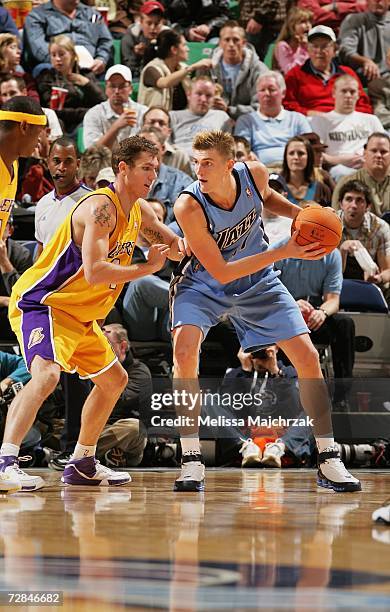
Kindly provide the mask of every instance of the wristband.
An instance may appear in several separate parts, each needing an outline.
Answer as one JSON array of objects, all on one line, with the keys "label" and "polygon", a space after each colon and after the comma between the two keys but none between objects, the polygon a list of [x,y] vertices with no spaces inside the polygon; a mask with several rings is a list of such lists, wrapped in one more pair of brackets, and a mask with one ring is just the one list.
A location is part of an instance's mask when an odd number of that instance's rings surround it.
[{"label": "wristband", "polygon": [[320,307],[318,307],[317,310],[321,310],[324,314],[326,319],[329,318],[330,315],[328,313],[324,308]]}]

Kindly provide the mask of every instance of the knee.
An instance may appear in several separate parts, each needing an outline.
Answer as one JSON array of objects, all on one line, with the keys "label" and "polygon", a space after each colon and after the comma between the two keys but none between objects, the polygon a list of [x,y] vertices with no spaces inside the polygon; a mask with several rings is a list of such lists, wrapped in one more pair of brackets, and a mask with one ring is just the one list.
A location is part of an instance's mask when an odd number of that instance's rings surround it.
[{"label": "knee", "polygon": [[33,392],[40,396],[45,398],[52,393],[55,389],[59,381],[60,375],[60,369],[58,365],[53,363],[47,363],[38,369],[34,369],[32,373],[32,381],[35,388]]},{"label": "knee", "polygon": [[306,350],[301,354],[296,366],[298,373],[305,375],[309,377],[315,372],[321,371],[319,356],[319,354],[315,346],[311,342],[306,348]]},{"label": "knee", "polygon": [[175,347],[173,358],[174,366],[174,370],[176,374],[180,376],[180,372],[190,372],[197,371],[198,365],[198,354],[194,351],[194,347],[191,347],[184,344],[181,344]]}]

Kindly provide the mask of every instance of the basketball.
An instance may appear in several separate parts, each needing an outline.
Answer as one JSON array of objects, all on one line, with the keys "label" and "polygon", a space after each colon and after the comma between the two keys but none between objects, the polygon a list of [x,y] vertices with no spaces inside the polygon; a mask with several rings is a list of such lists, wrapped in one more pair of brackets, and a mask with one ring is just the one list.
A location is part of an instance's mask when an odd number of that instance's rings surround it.
[{"label": "basketball", "polygon": [[309,206],[300,211],[295,219],[293,226],[299,232],[297,238],[297,243],[303,246],[312,243],[317,242],[329,253],[333,251],[339,244],[342,236],[342,224],[340,219],[334,211],[334,210],[328,207],[324,208]]}]

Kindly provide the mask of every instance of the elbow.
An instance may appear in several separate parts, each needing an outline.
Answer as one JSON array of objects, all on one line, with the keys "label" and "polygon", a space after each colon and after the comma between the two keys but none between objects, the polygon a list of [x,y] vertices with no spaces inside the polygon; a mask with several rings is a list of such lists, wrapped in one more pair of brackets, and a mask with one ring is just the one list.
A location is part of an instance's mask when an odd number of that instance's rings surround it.
[{"label": "elbow", "polygon": [[99,281],[98,281],[96,272],[92,269],[86,269],[85,267],[84,271],[84,275],[85,279],[89,285],[93,286],[97,284],[98,284]]}]

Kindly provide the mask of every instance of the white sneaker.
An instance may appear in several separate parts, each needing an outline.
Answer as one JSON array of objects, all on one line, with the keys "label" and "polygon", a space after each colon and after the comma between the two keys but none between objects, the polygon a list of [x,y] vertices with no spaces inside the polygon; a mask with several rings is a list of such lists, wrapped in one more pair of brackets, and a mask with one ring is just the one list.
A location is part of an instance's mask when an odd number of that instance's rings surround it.
[{"label": "white sneaker", "polygon": [[173,490],[183,492],[204,492],[205,468],[201,454],[197,453],[182,456],[182,464],[180,476],[175,481]]},{"label": "white sneaker", "polygon": [[390,526],[390,497],[382,506],[373,512],[372,516],[372,520],[375,522]]},{"label": "white sneaker", "polygon": [[276,468],[281,468],[281,459],[285,452],[285,445],[281,439],[278,439],[274,442],[268,442],[265,446],[263,457],[261,462],[263,466],[267,467]]},{"label": "white sneaker", "polygon": [[19,482],[15,479],[13,479],[8,475],[2,472],[0,472],[0,494],[13,493],[14,493],[21,490],[21,486]]},{"label": "white sneaker", "polygon": [[242,455],[241,468],[259,467],[261,463],[261,450],[250,438],[244,441],[239,451]]},{"label": "white sneaker", "polygon": [[130,473],[115,471],[103,465],[93,456],[77,459],[71,458],[65,468],[61,480],[64,484],[79,486],[120,486],[131,482],[131,478]]},{"label": "white sneaker", "polygon": [[29,475],[19,468],[18,458],[15,456],[0,455],[0,473],[6,476],[10,482],[16,482],[21,486],[16,490],[27,491],[33,491],[42,488],[45,484],[43,479],[38,476]]},{"label": "white sneaker", "polygon": [[353,492],[361,490],[361,482],[349,473],[340,459],[339,453],[337,449],[330,446],[318,455],[318,463],[317,484],[322,487],[332,489],[337,492]]}]

